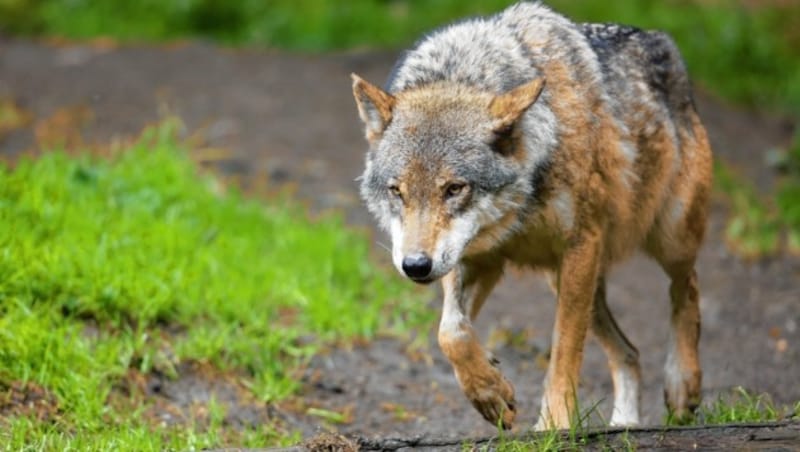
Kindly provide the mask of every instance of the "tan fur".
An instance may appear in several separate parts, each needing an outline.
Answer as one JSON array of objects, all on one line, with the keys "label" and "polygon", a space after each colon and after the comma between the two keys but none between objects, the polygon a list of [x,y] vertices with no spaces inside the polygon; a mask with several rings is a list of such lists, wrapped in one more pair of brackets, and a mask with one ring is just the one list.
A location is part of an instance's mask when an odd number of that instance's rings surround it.
[{"label": "tan fur", "polygon": [[[438,339],[442,352],[452,364],[458,381],[464,393],[478,411],[491,423],[500,422],[504,428],[509,428],[512,424],[516,413],[513,387],[497,368],[496,363],[491,361],[481,345],[473,328],[468,325],[460,325],[456,332],[440,328]],[[472,301],[472,317],[476,316],[485,298],[500,276],[500,272],[489,272],[476,275],[477,290]],[[454,279],[458,277],[452,272],[443,278],[443,284],[446,299],[456,297],[451,291],[456,285]]]},{"label": "tan fur", "polygon": [[533,80],[499,96],[494,97],[488,106],[490,114],[498,119],[499,122],[498,127],[508,127],[514,124],[525,110],[537,100],[544,86],[544,79],[537,78]]},{"label": "tan fur", "polygon": [[[392,117],[392,111],[396,101],[394,97],[354,74],[353,75],[353,90],[358,100],[359,112],[362,120],[369,125],[373,120],[363,107],[363,101],[369,99],[375,106],[380,117],[381,122],[385,125],[391,121]],[[374,127],[368,126],[367,131],[367,139],[372,142],[379,138],[382,130]]]}]

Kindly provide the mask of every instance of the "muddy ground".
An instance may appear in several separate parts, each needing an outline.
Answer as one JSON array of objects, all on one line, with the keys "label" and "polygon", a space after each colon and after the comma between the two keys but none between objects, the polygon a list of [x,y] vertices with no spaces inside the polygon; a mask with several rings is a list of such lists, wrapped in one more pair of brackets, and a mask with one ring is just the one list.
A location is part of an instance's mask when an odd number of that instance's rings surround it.
[{"label": "muddy ground", "polygon": [[[11,99],[31,114],[30,126],[0,134],[0,153],[11,157],[33,147],[35,142],[66,138],[69,144],[103,143],[137,134],[143,126],[172,113],[182,118],[188,131],[201,130],[205,150],[221,173],[238,177],[246,186],[264,182],[294,185],[298,197],[308,201],[314,209],[341,208],[352,225],[373,226],[358,198],[355,179],[361,171],[365,147],[350,90],[351,71],[377,82],[384,81],[396,54],[367,52],[314,56],[292,55],[262,50],[229,50],[205,44],[177,44],[159,48],[50,44],[0,38],[0,99]],[[299,400],[271,407],[246,405],[233,424],[276,416],[308,437],[324,428],[366,436],[461,438],[480,437],[495,433],[462,396],[449,366],[432,340],[427,351],[409,353],[407,343],[393,339],[383,339],[348,350],[332,350],[315,358],[306,373]],[[723,243],[724,203],[715,200],[708,239],[698,262],[703,320],[701,350],[706,402],[739,386],[757,393],[768,393],[778,405],[800,400],[800,260],[784,257],[748,263],[732,255]],[[538,276],[510,274],[490,299],[476,324],[517,388],[518,430],[528,428],[535,421],[554,312],[554,298]],[[643,375],[643,407],[645,424],[659,424],[663,421],[662,378],[669,313],[667,281],[655,264],[639,256],[613,271],[608,283],[609,303],[623,329],[641,352]],[[765,162],[765,151],[788,144],[793,124],[785,118],[734,108],[710,97],[700,87],[697,104],[708,129],[717,158],[731,164],[764,191],[772,185],[775,176]],[[200,377],[187,366],[182,378],[168,382],[151,375],[146,391],[182,406],[208,399],[210,392],[221,392],[234,407],[237,402],[236,391]],[[580,392],[582,407],[597,406],[596,413],[610,417],[611,380],[600,348],[588,342]],[[310,406],[344,413],[345,423],[332,424],[304,412]],[[430,309],[439,310],[438,292],[430,290]],[[229,149],[221,160],[214,149]],[[386,262],[385,254],[376,243],[376,253]],[[388,242],[376,232],[375,241]]]}]

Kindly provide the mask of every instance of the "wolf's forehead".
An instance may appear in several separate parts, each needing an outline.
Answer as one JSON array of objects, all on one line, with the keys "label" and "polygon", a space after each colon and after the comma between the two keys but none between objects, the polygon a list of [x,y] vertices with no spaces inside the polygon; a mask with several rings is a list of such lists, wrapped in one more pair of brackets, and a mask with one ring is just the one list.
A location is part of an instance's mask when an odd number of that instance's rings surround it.
[{"label": "wolf's forehead", "polygon": [[432,89],[428,90],[420,90],[400,96],[395,111],[399,120],[407,122],[439,122],[443,125],[451,124],[456,125],[479,121],[485,121],[488,117],[488,102],[483,95],[471,93],[464,94],[460,92],[450,93],[443,89]]},{"label": "wolf's forehead", "polygon": [[422,125],[415,133],[400,133],[396,139],[387,138],[384,142],[377,163],[385,167],[388,172],[397,173],[398,169],[403,172],[412,169],[414,173],[424,174],[428,177],[436,177],[443,172],[452,172],[452,168],[458,167],[460,162],[467,160],[473,160],[480,151],[481,146],[475,138],[470,136],[435,128],[426,130]]},{"label": "wolf's forehead", "polygon": [[488,136],[490,129],[485,123],[486,119],[478,113],[467,109],[443,108],[438,110],[422,109],[413,109],[398,112],[385,137],[387,143],[397,151],[413,153],[422,152],[426,154],[439,153],[462,152],[482,145]]},{"label": "wolf's forehead", "polygon": [[379,151],[374,156],[372,170],[383,179],[402,179],[411,174],[418,175],[424,178],[436,178],[443,169],[448,168],[456,160],[453,156],[459,153],[454,145],[448,146],[444,144],[434,144],[418,138],[403,137],[403,141],[393,140],[385,140]]}]

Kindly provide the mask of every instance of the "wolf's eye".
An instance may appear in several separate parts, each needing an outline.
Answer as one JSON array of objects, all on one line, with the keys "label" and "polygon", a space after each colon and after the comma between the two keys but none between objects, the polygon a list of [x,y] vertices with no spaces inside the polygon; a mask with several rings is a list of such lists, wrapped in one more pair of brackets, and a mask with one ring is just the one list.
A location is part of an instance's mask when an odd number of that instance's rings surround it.
[{"label": "wolf's eye", "polygon": [[463,192],[467,184],[461,183],[451,183],[446,187],[445,192],[445,197],[450,198],[457,196]]},{"label": "wolf's eye", "polygon": [[391,185],[387,187],[389,192],[393,197],[401,198],[402,196],[400,189],[397,185]]}]

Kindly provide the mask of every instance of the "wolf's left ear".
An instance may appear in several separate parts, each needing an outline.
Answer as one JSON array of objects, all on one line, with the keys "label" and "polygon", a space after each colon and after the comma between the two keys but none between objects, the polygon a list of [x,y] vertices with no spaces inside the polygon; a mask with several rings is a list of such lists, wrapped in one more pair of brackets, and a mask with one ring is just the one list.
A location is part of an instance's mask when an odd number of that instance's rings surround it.
[{"label": "wolf's left ear", "polygon": [[489,105],[490,114],[498,120],[495,127],[497,131],[509,130],[513,125],[530,106],[533,105],[540,95],[545,83],[544,78],[540,77],[517,87],[503,94],[497,96],[492,99]]},{"label": "wolf's left ear", "polygon": [[395,103],[395,98],[379,88],[371,84],[355,74],[351,74],[353,82],[353,92],[358,108],[360,116],[365,125],[367,139],[371,141],[379,137],[389,124],[392,118],[392,113]]}]

